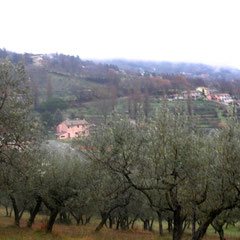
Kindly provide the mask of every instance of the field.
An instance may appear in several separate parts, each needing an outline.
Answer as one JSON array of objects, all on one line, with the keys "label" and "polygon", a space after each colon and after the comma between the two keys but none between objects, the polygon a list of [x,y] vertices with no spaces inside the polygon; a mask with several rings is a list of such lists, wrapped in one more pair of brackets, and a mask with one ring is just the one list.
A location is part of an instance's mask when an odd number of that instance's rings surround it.
[{"label": "field", "polygon": [[[53,233],[49,234],[45,234],[44,228],[46,224],[47,218],[46,216],[38,216],[36,222],[33,227],[33,229],[28,229],[25,227],[28,216],[27,214],[24,215],[21,224],[21,228],[13,227],[13,218],[5,217],[4,215],[5,213],[2,208],[0,211],[0,240],[38,240],[42,239],[47,240],[75,240],[79,239],[84,240],[171,240],[171,235],[166,233],[167,232],[165,229],[165,234],[163,236],[159,236],[157,231],[152,232],[144,231],[143,232],[141,222],[137,223],[136,228],[133,230],[122,231],[111,229],[104,228],[101,232],[95,234],[94,230],[99,220],[97,219],[93,220],[89,225],[82,226],[55,224],[53,229]],[[240,239],[240,231],[239,226],[233,227],[230,226],[228,229],[225,229],[225,238],[233,240]],[[214,233],[214,231],[211,227],[208,231],[208,235],[203,239],[210,240],[218,240],[218,235]],[[184,239],[191,239],[190,230],[187,230],[185,236],[184,234]],[[157,229],[157,222],[155,226],[155,229]]]}]

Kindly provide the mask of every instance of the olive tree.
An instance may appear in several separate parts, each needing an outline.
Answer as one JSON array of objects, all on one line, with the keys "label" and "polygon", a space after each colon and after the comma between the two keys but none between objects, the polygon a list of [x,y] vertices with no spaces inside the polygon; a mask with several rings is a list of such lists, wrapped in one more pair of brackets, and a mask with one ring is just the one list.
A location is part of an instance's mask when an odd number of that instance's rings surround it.
[{"label": "olive tree", "polygon": [[[106,124],[100,127],[97,132],[87,139],[81,142],[86,159],[94,162],[99,167],[107,170],[106,174],[117,176],[124,184],[124,180],[133,188],[141,192],[149,202],[150,207],[157,212],[159,219],[163,213],[173,217],[173,239],[178,240],[182,238],[185,229],[192,221],[192,236],[194,240],[202,239],[208,227],[222,212],[236,207],[239,201],[239,169],[234,166],[239,166],[239,136],[240,128],[238,124],[232,123],[212,136],[204,134],[194,127],[193,122],[188,115],[178,111],[171,111],[166,107],[161,107],[155,116],[146,123],[142,122],[133,123],[124,117],[116,116]],[[197,219],[200,223],[196,230]]]},{"label": "olive tree", "polygon": [[11,150],[16,149],[23,151],[29,144],[31,142],[37,138],[35,130],[37,123],[32,117],[31,110],[31,98],[29,94],[28,82],[23,65],[15,66],[7,61],[0,61],[0,131],[1,129],[0,138],[0,164],[4,162],[17,168],[17,164],[14,163],[13,158],[10,158]]},{"label": "olive tree", "polygon": [[32,186],[34,179],[36,175],[37,168],[41,165],[33,158],[33,150],[29,149],[25,149],[21,151],[18,149],[11,149],[11,155],[9,152],[8,157],[15,166],[10,165],[10,167],[6,162],[2,162],[0,170],[1,188],[4,193],[8,198],[11,202],[14,214],[15,221],[15,225],[18,226],[20,225],[20,220],[25,210],[27,210],[34,202],[34,196],[35,190]]},{"label": "olive tree", "polygon": [[67,208],[67,203],[72,199],[78,197],[79,192],[87,188],[88,184],[85,177],[85,164],[82,158],[80,158],[78,154],[66,144],[60,143],[56,141],[50,141],[42,146],[41,165],[38,170],[38,175],[35,179],[35,188],[38,189],[37,194],[42,200],[45,205],[50,212],[50,215],[46,229],[47,232],[51,232],[54,223],[58,214]]},{"label": "olive tree", "polygon": [[[130,201],[132,194],[129,183],[121,173],[113,170],[117,170],[117,168],[111,169],[109,162],[110,159],[115,160],[116,164],[124,164],[124,162],[118,161],[118,154],[120,154],[121,148],[117,148],[115,144],[121,144],[125,141],[121,138],[127,138],[124,133],[116,129],[112,128],[112,123],[108,126],[101,126],[100,129],[93,134],[86,138],[80,138],[75,141],[75,145],[78,146],[79,150],[82,154],[88,163],[88,172],[91,177],[91,181],[89,181],[89,187],[92,193],[92,198],[94,199],[97,210],[102,219],[96,229],[97,232],[105,225],[108,219],[111,219],[111,215],[118,209],[122,208],[128,205]],[[110,133],[116,130],[119,134],[116,141],[110,137],[115,137]],[[133,136],[129,131],[129,137],[132,137],[128,140],[134,140]],[[134,154],[134,152],[129,149],[128,154]],[[128,146],[135,146],[135,144]]]},{"label": "olive tree", "polygon": [[26,186],[26,183],[30,181],[29,173],[36,165],[31,163],[31,149],[40,138],[37,130],[39,125],[33,116],[32,111],[32,106],[31,97],[29,94],[29,88],[28,79],[25,72],[23,64],[16,66],[6,60],[2,60],[0,63],[0,172],[1,182],[0,187],[9,197],[12,203],[15,216],[15,224],[19,227],[19,221],[24,210],[27,204],[27,190],[22,186]]},{"label": "olive tree", "polygon": [[236,121],[236,119],[231,119],[224,129],[218,131],[212,136],[208,138],[205,138],[208,159],[207,160],[208,164],[207,175],[207,188],[205,200],[198,207],[198,217],[201,223],[198,228],[193,237],[194,240],[202,239],[206,232],[209,225],[214,224],[214,220],[221,215],[226,211],[233,209],[239,205],[240,195],[239,181],[240,173],[238,166],[240,163],[240,147],[240,125]]}]

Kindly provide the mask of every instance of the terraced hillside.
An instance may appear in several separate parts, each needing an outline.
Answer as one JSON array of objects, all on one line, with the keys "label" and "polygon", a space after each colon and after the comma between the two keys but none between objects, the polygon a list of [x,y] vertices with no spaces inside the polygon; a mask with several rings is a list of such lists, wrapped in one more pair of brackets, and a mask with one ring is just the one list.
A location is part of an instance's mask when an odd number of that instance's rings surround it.
[{"label": "terraced hillside", "polygon": [[[222,104],[209,101],[201,100],[191,101],[191,108],[197,124],[199,128],[206,128],[208,129],[221,127],[221,124],[225,123],[227,119],[228,115],[228,111],[231,110],[231,106],[226,106]],[[66,116],[71,116],[77,117],[84,118],[88,120],[97,124],[103,122],[105,119],[105,114],[110,114],[111,110],[110,103],[104,100],[98,101],[85,103],[78,107],[73,108],[69,109],[65,112]],[[115,111],[124,114],[128,115],[128,98],[119,98],[115,107]],[[161,106],[164,101],[155,98],[150,100],[150,105],[149,107],[150,111],[149,115],[154,114],[157,108]],[[169,107],[177,107],[187,109],[187,102],[183,100],[168,102]]]}]

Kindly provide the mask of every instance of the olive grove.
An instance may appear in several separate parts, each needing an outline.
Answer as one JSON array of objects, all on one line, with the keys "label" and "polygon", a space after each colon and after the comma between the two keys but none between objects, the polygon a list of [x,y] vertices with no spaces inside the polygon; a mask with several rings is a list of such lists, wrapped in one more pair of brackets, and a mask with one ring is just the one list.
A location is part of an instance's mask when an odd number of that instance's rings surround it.
[{"label": "olive grove", "polygon": [[79,144],[86,146],[81,151],[85,158],[100,164],[120,178],[134,191],[138,191],[142,193],[139,197],[147,199],[150,208],[157,214],[161,224],[162,217],[167,214],[168,218],[172,218],[173,228],[173,239],[181,239],[185,229],[191,224],[192,228],[192,239],[197,240],[203,238],[210,224],[214,224],[214,220],[225,211],[231,210],[239,206],[239,171],[237,167],[240,163],[239,153],[240,125],[233,120],[223,130],[218,130],[212,135],[202,133],[196,129],[190,117],[177,111],[172,113],[167,107],[163,107],[148,123],[140,122],[134,124],[120,116],[115,117],[107,124],[101,127],[98,132],[87,139],[79,140]]},{"label": "olive grove", "polygon": [[193,116],[180,109],[171,109],[166,105],[159,108],[154,116],[133,121],[124,116],[113,114],[106,123],[101,125],[87,137],[79,137],[73,142],[73,146],[56,141],[44,141],[39,131],[41,127],[33,113],[33,104],[29,95],[27,78],[23,65],[15,66],[7,61],[1,61],[0,66],[0,204],[5,208],[7,217],[13,209],[15,226],[20,226],[21,218],[26,210],[30,216],[26,226],[31,227],[38,213],[45,214],[49,217],[45,227],[47,232],[51,232],[56,221],[70,225],[74,220],[77,225],[88,224],[93,217],[99,220],[95,230],[99,231],[104,227],[126,230],[134,227],[137,221],[142,223],[144,230],[153,231],[154,224],[157,220],[159,233],[163,235],[163,221],[167,222],[167,231],[172,234],[173,240],[181,240],[186,229],[191,229],[193,240],[202,239],[211,224],[219,234],[220,239],[224,239],[223,224],[233,224],[239,220],[238,213],[240,197],[240,125],[233,117],[224,128],[216,130],[211,134],[202,131],[195,127]]}]

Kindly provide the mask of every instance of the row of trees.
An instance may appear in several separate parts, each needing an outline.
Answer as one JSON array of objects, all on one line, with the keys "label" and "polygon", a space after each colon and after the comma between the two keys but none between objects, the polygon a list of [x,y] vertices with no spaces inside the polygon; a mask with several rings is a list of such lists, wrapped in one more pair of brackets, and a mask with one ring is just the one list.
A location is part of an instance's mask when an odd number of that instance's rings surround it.
[{"label": "row of trees", "polygon": [[[212,224],[223,240],[223,225],[238,221],[238,212],[240,193],[239,178],[240,172],[237,167],[239,163],[239,149],[240,125],[232,121],[227,127],[212,134],[208,135],[197,132],[188,116],[183,115],[178,112],[172,113],[166,108],[162,108],[151,122],[134,124],[118,115],[88,138],[75,140],[75,150],[70,148],[66,145],[54,142],[43,144],[41,148],[24,154],[18,152],[16,156],[21,157],[18,167],[24,170],[24,174],[11,166],[2,165],[1,172],[2,185],[1,200],[6,202],[6,198],[10,199],[14,210],[16,226],[18,225],[23,211],[27,210],[32,214],[28,224],[30,227],[39,209],[50,217],[45,229],[50,232],[59,213],[62,221],[68,222],[75,218],[77,224],[87,224],[92,216],[100,216],[101,220],[95,231],[98,231],[105,225],[111,228],[115,225],[116,229],[129,229],[139,218],[143,223],[144,229],[152,230],[153,222],[157,219],[159,223],[159,233],[163,233],[162,222],[167,220],[169,231],[173,233],[173,239],[181,239],[186,228],[191,226],[192,232],[192,239],[202,239],[208,227]],[[44,205],[40,209],[40,203]]]},{"label": "row of trees", "polygon": [[202,239],[211,223],[223,238],[223,231],[222,226],[228,221],[233,221],[233,213],[238,209],[240,197],[239,179],[240,173],[238,167],[240,161],[239,154],[240,125],[233,121],[225,128],[210,135],[200,133],[194,129],[193,124],[188,117],[177,112],[172,114],[167,108],[159,109],[158,114],[148,123],[131,124],[130,122],[119,117],[115,118],[88,139],[80,140],[80,144],[86,146],[81,151],[88,160],[113,174],[114,178],[112,183],[118,179],[122,182],[120,186],[132,189],[139,193],[138,198],[147,200],[148,207],[157,214],[160,224],[163,218],[173,220],[173,239],[181,239],[187,225],[192,224],[192,240]]},{"label": "row of trees", "polygon": [[223,240],[223,224],[238,221],[236,214],[238,210],[240,197],[240,171],[237,167],[240,163],[239,153],[240,125],[233,119],[226,127],[211,134],[203,133],[196,129],[190,116],[178,110],[170,111],[167,106],[160,108],[154,117],[149,118],[147,122],[139,120],[134,123],[124,117],[116,115],[105,124],[100,126],[97,131],[86,138],[79,138],[74,143],[75,149],[57,142],[39,143],[39,127],[37,121],[31,118],[32,104],[28,95],[28,86],[23,66],[16,67],[5,61],[0,63],[0,129],[0,203],[5,206],[8,214],[8,206],[12,206],[14,213],[15,223],[18,227],[24,211],[29,211],[30,217],[27,226],[31,227],[36,216],[40,212],[49,215],[46,231],[51,233],[54,222],[59,214],[61,221],[68,222],[75,218],[77,224],[85,224],[89,222],[92,216],[100,216],[100,222],[96,228],[97,232],[105,225],[111,228],[115,225],[117,229],[126,229],[133,227],[137,219],[141,220],[145,229],[152,230],[154,219],[159,221],[159,233],[163,233],[162,223],[165,219],[168,223],[168,229],[173,235],[173,240],[180,240],[186,228],[191,224],[192,232],[192,239],[197,240],[203,238],[209,225],[212,224]]},{"label": "row of trees", "polygon": [[79,182],[81,178],[81,168],[78,167],[79,160],[75,161],[76,158],[70,157],[70,152],[66,158],[65,153],[61,153],[59,148],[55,151],[60,153],[58,156],[43,144],[41,144],[42,140],[41,135],[41,124],[34,118],[33,109],[33,105],[29,91],[29,85],[28,78],[22,64],[15,66],[7,61],[1,61],[0,64],[0,197],[1,205],[5,206],[7,215],[10,215],[9,206],[13,209],[16,227],[20,225],[20,220],[24,212],[28,210],[30,214],[28,224],[29,228],[33,223],[36,215],[41,207],[43,201],[50,216],[49,221],[46,227],[47,231],[51,231],[56,216],[63,207],[63,203],[71,197],[76,195],[76,191],[81,185]]}]

